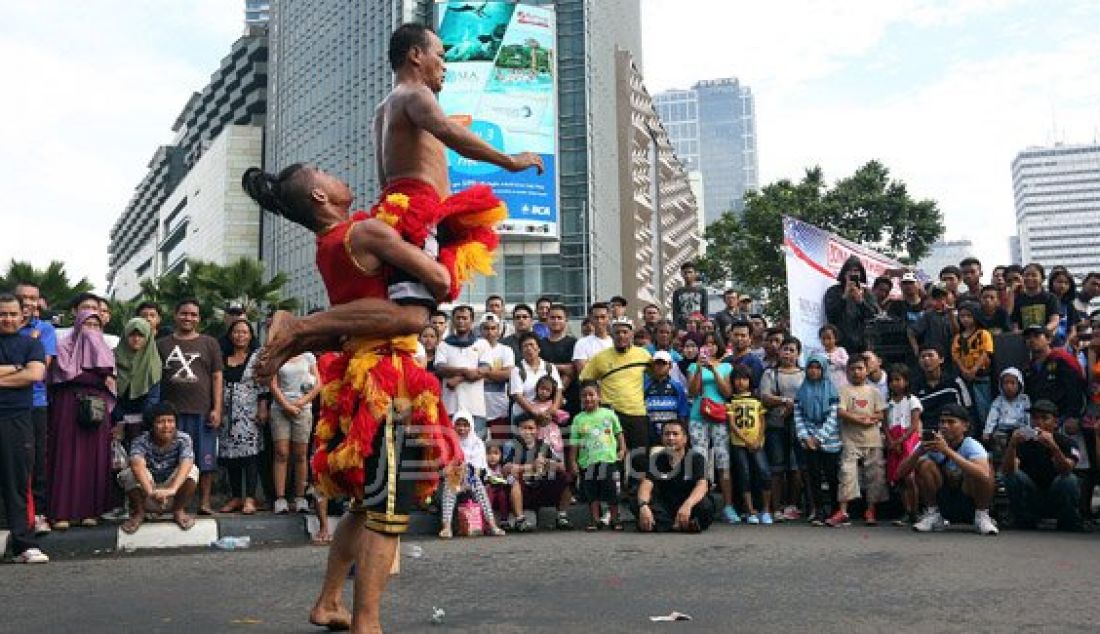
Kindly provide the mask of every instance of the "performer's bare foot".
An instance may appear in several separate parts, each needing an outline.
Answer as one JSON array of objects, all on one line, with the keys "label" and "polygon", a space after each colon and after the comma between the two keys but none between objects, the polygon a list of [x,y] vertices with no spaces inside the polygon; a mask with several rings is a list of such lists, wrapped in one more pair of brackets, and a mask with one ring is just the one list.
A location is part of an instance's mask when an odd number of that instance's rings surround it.
[{"label": "performer's bare foot", "polygon": [[286,361],[293,357],[295,352],[293,348],[295,337],[295,317],[288,311],[279,310],[273,314],[269,328],[267,340],[262,349],[255,370],[256,377],[259,382],[268,381]]},{"label": "performer's bare foot", "polygon": [[350,612],[342,605],[323,607],[318,604],[313,607],[310,613],[310,622],[314,625],[322,627],[326,627],[329,631],[345,631],[350,630],[352,619]]}]

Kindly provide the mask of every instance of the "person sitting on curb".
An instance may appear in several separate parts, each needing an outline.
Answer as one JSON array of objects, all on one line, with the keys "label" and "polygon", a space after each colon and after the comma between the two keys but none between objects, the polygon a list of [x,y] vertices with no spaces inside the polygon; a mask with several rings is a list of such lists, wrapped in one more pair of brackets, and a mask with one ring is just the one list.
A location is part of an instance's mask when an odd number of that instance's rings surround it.
[{"label": "person sitting on curb", "polygon": [[190,530],[194,524],[193,518],[185,511],[194,496],[199,479],[199,470],[195,463],[195,457],[191,437],[177,429],[177,411],[170,402],[160,402],[150,410],[151,431],[145,432],[131,443],[130,466],[118,473],[118,482],[128,496],[131,517],[121,527],[125,533],[134,534],[144,521],[147,504],[161,512],[170,507],[175,522],[183,530]]},{"label": "person sitting on curb", "polygon": [[557,509],[556,529],[571,531],[573,527],[566,514],[572,497],[570,486],[573,480],[565,464],[564,456],[555,454],[551,446],[537,438],[537,422],[529,415],[525,415],[517,422],[518,434],[511,453],[503,469],[503,474],[513,479],[510,489],[511,513],[510,529],[523,534],[534,529],[526,521],[524,509],[536,511],[544,507],[553,506]]},{"label": "person sitting on curb", "polygon": [[717,510],[709,493],[709,483],[706,478],[706,458],[701,452],[693,450],[688,445],[689,434],[685,421],[677,419],[665,422],[662,428],[662,442],[664,447],[653,454],[650,463],[651,467],[644,474],[638,490],[638,501],[634,506],[633,511],[638,519],[638,530],[642,532],[667,532],[671,531],[697,533],[706,530],[712,523]]},{"label": "person sitting on curb", "polygon": [[1082,520],[1078,511],[1080,491],[1076,477],[1072,472],[1079,459],[1078,451],[1068,436],[1057,430],[1058,407],[1050,400],[1042,399],[1031,405],[1031,426],[1020,427],[1012,434],[1005,450],[1002,466],[1015,526],[1019,528],[1034,528],[1040,518],[1053,517],[1057,519],[1059,531],[1077,531],[1082,529]]},{"label": "person sitting on curb", "polygon": [[924,515],[912,528],[919,532],[944,531],[947,525],[945,516],[955,521],[966,522],[973,516],[975,531],[982,535],[997,535],[999,531],[989,514],[989,509],[995,490],[993,471],[987,452],[977,440],[967,436],[970,419],[968,410],[961,405],[950,403],[941,407],[938,432],[927,430],[922,434],[922,441],[898,468],[897,476],[899,481],[915,471],[921,500],[927,506]]}]

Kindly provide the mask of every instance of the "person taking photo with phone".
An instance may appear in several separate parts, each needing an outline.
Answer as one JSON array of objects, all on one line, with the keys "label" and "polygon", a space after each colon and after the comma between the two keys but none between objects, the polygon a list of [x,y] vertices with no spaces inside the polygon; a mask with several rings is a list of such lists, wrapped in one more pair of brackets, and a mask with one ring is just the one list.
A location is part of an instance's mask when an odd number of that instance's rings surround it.
[{"label": "person taking photo with phone", "polygon": [[1002,465],[1015,528],[1034,529],[1041,518],[1056,518],[1058,531],[1081,531],[1083,522],[1078,511],[1080,490],[1073,470],[1080,457],[1077,449],[1067,435],[1057,430],[1057,407],[1053,402],[1043,399],[1034,403],[1030,411],[1031,425],[1018,428],[1012,435],[1006,448]]}]

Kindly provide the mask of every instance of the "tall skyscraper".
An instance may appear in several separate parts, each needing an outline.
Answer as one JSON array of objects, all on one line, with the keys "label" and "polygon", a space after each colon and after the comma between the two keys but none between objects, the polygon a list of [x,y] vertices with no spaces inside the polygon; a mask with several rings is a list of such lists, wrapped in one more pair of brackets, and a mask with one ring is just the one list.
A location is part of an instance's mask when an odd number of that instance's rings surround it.
[{"label": "tall skyscraper", "polygon": [[111,229],[109,246],[108,293],[128,300],[135,295],[141,280],[184,270],[187,258],[198,258],[223,264],[242,256],[258,256],[259,216],[256,206],[245,198],[238,184],[242,170],[262,160],[264,118],[266,113],[268,41],[261,29],[238,39],[202,91],[193,93],[171,127],[176,136],[171,144],[157,148],[148,164],[149,171],[136,188],[133,196]]},{"label": "tall skyscraper", "polygon": [[1019,153],[1012,164],[1016,217],[1022,262],[1038,262],[1048,269],[1055,264],[1065,265],[1077,277],[1100,269],[1100,251],[1096,248],[1100,241],[1100,144],[1082,145],[1058,145],[1051,147],[1031,147]]},{"label": "tall skyscraper", "polygon": [[745,192],[758,189],[758,165],[754,98],[749,87],[741,84],[735,77],[697,82],[691,90],[671,90],[656,95],[654,101],[678,156],[688,169],[701,171],[704,190],[704,224],[709,224],[726,211],[743,212]]},{"label": "tall skyscraper", "polygon": [[270,15],[270,0],[245,0],[245,21],[246,27],[263,27],[268,24]]},{"label": "tall skyscraper", "polygon": [[[940,240],[931,245],[929,252],[922,260],[917,263],[917,267],[934,279],[938,279],[939,272],[945,267],[951,265],[958,266],[963,259],[975,255],[973,242],[969,240]],[[986,267],[991,269],[991,264]]]},{"label": "tall skyscraper", "polygon": [[[637,0],[532,0],[521,4],[554,8],[557,24],[558,161],[557,166],[559,215],[557,239],[504,239],[495,277],[483,279],[467,290],[463,300],[479,304],[490,292],[527,300],[542,294],[555,296],[578,314],[589,302],[621,292],[621,270],[630,260],[621,248],[616,81],[616,50],[630,51],[641,68],[640,8]],[[272,2],[269,125],[266,157],[268,168],[276,169],[297,161],[312,161],[348,180],[360,205],[370,205],[378,192],[371,124],[374,107],[391,88],[393,79],[385,54],[390,32],[403,21],[432,21],[435,3],[422,0],[276,0]],[[270,271],[288,274],[288,293],[302,299],[305,307],[326,305],[327,299],[313,266],[313,237],[282,219],[265,214],[263,254]]]}]

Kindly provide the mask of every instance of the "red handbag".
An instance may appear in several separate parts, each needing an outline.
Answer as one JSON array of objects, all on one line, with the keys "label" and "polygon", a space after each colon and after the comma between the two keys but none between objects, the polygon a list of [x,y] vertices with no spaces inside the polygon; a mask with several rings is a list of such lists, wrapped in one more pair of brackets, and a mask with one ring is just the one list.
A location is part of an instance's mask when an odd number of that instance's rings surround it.
[{"label": "red handbag", "polygon": [[727,421],[727,412],[725,404],[711,399],[707,397],[703,397],[700,406],[700,411],[703,417],[709,422],[719,424],[725,424]]}]

